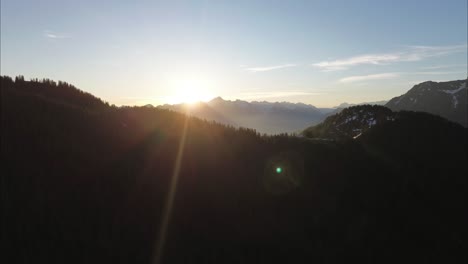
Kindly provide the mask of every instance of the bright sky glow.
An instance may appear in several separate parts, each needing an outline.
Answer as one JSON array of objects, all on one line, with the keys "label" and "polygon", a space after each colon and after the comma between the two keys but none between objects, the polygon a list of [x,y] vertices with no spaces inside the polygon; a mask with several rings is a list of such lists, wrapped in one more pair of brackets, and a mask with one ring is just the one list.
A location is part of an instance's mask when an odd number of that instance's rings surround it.
[{"label": "bright sky glow", "polygon": [[252,0],[226,1],[203,0],[197,1],[149,1],[87,0],[77,1],[55,0],[1,0],[1,74],[13,76],[22,74],[27,78],[47,78],[66,81],[113,104],[137,105],[205,101],[217,96],[233,99],[302,102],[321,107],[334,106],[343,102],[354,103],[384,100],[404,93],[415,84],[426,80],[441,81],[467,78],[467,0],[461,0],[394,0],[378,0],[256,1]]},{"label": "bright sky glow", "polygon": [[171,79],[170,86],[170,94],[165,101],[170,104],[189,103],[202,102],[206,102],[215,97],[210,91],[214,87],[210,79],[204,79],[200,76],[196,77],[179,76],[175,76]]}]

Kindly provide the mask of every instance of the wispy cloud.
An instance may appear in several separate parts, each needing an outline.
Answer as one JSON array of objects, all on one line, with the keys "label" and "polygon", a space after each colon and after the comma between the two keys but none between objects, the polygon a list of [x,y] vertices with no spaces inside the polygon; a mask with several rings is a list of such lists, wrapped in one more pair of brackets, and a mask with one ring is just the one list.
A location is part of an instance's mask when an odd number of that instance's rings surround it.
[{"label": "wispy cloud", "polygon": [[461,71],[419,71],[417,72],[396,72],[384,73],[365,75],[351,76],[340,79],[339,82],[344,83],[349,83],[362,82],[372,80],[393,79],[401,76],[424,75],[442,75],[459,74],[463,74],[467,72]]},{"label": "wispy cloud", "polygon": [[316,67],[323,71],[332,71],[343,70],[360,65],[383,65],[398,62],[419,61],[428,58],[442,56],[454,53],[462,52],[466,52],[467,44],[462,45],[440,46],[406,46],[405,50],[391,53],[373,54],[367,54],[341,59],[324,61],[312,64],[312,66]]},{"label": "wispy cloud", "polygon": [[374,80],[391,79],[399,77],[399,74],[397,73],[382,73],[378,74],[364,75],[355,76],[351,76],[340,79],[339,82],[344,83],[349,83],[365,81]]},{"label": "wispy cloud", "polygon": [[291,97],[298,96],[317,95],[324,94],[320,92],[295,91],[273,91],[271,92],[258,92],[240,93],[238,96],[239,99],[248,100],[257,99],[278,98]]},{"label": "wispy cloud", "polygon": [[425,75],[444,75],[466,73],[466,71],[421,71],[417,72],[413,72],[407,74]]},{"label": "wispy cloud", "polygon": [[260,67],[256,67],[246,68],[245,70],[249,71],[250,72],[262,72],[274,70],[286,68],[298,66],[295,64],[283,64],[281,65],[268,66]]},{"label": "wispy cloud", "polygon": [[421,69],[426,70],[434,70],[441,69],[454,68],[458,68],[458,67],[462,68],[462,67],[466,69],[467,65],[468,64],[451,64],[447,65],[439,65],[426,67],[422,67]]},{"label": "wispy cloud", "polygon": [[70,38],[69,36],[58,34],[54,32],[49,30],[45,30],[43,34],[44,36],[45,37],[49,39],[66,39]]},{"label": "wispy cloud", "polygon": [[370,54],[366,55],[362,55],[344,59],[329,61],[324,61],[317,63],[311,65],[319,68],[324,71],[330,71],[343,70],[353,66],[361,65],[366,64],[372,64],[376,65],[399,61],[402,58],[397,54]]}]

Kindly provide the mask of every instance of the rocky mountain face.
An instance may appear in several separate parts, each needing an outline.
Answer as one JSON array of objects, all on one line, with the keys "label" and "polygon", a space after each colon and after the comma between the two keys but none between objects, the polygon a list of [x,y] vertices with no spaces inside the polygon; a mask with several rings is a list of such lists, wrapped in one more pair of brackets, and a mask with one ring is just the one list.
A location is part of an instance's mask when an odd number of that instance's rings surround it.
[{"label": "rocky mountain face", "polygon": [[[347,108],[326,118],[322,123],[309,127],[302,132],[302,136],[307,138],[318,139],[338,140],[372,138],[377,134],[380,142],[385,142],[387,138],[394,138],[396,144],[404,144],[397,142],[398,138],[408,137],[408,142],[403,143],[410,144],[410,141],[419,141],[423,142],[432,140],[428,134],[431,134],[433,138],[439,138],[449,136],[445,132],[441,132],[441,128],[448,129],[456,128],[463,132],[463,127],[459,124],[443,117],[425,112],[417,111],[393,111],[387,107],[374,105],[360,105]],[[418,139],[425,136],[424,140]]]},{"label": "rocky mountain face", "polygon": [[200,118],[238,127],[244,127],[253,128],[262,133],[272,134],[297,132],[310,125],[320,123],[326,116],[326,111],[322,111],[312,105],[301,103],[277,102],[257,102],[259,101],[250,102],[239,100],[232,101],[222,99],[221,97],[217,97],[206,103],[201,102],[194,105],[182,104],[157,106],[160,108],[167,109],[179,112],[187,112],[191,115]]},{"label": "rocky mountain face", "polygon": [[438,82],[427,81],[416,85],[406,93],[390,100],[385,106],[395,111],[403,110],[414,111],[419,111],[426,112],[441,116],[450,120],[461,124],[466,127],[467,125],[467,80],[456,80],[458,81]]},{"label": "rocky mountain face", "polygon": [[394,120],[396,114],[386,107],[375,105],[359,105],[346,108],[338,113],[337,113],[326,118],[322,123],[308,128],[304,130],[303,135],[310,138],[330,138],[334,139],[345,138],[357,138],[364,132],[370,128],[378,124],[389,121]]}]

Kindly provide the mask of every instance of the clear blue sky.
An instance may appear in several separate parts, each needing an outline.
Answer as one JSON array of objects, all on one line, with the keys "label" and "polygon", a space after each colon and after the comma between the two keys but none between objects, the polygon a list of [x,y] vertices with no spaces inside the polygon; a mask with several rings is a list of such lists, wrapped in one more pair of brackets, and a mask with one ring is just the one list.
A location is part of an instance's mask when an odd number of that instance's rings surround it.
[{"label": "clear blue sky", "polygon": [[67,81],[114,104],[157,104],[221,96],[228,99],[304,102],[320,106],[332,106],[344,102],[354,103],[387,99],[405,92],[416,83],[428,80],[440,81],[467,78],[467,0],[381,1],[252,1],[129,1],[1,0],[1,74],[13,76],[21,74],[28,78],[48,78]]}]

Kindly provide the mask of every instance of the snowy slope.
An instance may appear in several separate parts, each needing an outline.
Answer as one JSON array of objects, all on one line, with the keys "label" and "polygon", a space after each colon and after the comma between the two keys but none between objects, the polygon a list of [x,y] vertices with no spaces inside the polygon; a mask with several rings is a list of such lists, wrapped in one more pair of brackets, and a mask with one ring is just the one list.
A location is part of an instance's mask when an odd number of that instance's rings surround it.
[{"label": "snowy slope", "polygon": [[457,80],[459,81],[439,82],[434,82],[430,81],[421,83],[415,86],[406,93],[400,96],[394,98],[387,103],[386,106],[393,110],[399,110],[422,111],[438,115],[463,125],[467,127],[467,91],[466,80]]}]

